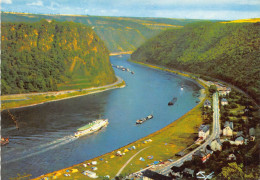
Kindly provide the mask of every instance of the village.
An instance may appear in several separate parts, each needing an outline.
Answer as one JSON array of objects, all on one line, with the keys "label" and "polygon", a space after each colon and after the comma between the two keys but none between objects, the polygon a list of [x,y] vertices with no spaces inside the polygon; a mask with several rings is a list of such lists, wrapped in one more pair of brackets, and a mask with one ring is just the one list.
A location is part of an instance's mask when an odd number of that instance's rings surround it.
[{"label": "village", "polygon": [[[248,156],[247,150],[253,148],[255,143],[256,135],[255,130],[257,123],[253,113],[257,110],[249,100],[243,95],[235,90],[231,92],[231,88],[217,82],[205,82],[209,87],[209,91],[214,92],[214,88],[218,92],[220,100],[220,121],[221,125],[220,136],[212,141],[206,146],[205,150],[197,150],[192,156],[192,160],[184,162],[181,167],[172,166],[170,176],[176,179],[188,178],[209,179],[221,173],[222,167],[231,164],[237,166],[242,163],[246,163],[245,160]],[[201,125],[198,130],[198,138],[195,142],[195,144],[203,144],[207,138],[209,138],[212,125],[212,103],[210,99],[206,99],[203,104],[202,113],[205,124]],[[183,156],[184,154],[179,153],[178,156]]]},{"label": "village", "polygon": [[[146,180],[159,179],[184,179],[188,178],[205,179],[212,179],[215,175],[215,177],[222,173],[223,169],[222,168],[227,165],[239,168],[242,163],[253,162],[247,159],[254,157],[247,151],[250,150],[250,153],[256,153],[254,149],[256,137],[257,118],[254,113],[258,110],[244,95],[235,90],[231,91],[231,88],[217,82],[205,81],[201,80],[209,87],[210,97],[216,92],[219,94],[220,116],[220,131],[219,136],[209,142],[205,149],[199,147],[208,140],[209,140],[211,132],[213,119],[212,100],[208,99],[205,100],[202,108],[203,124],[198,129],[198,134],[197,138],[193,144],[175,155],[184,158],[183,163],[175,163],[175,165],[171,167],[169,174],[165,173],[166,166],[171,166],[172,159],[170,159],[143,171],[143,170],[133,174],[135,179],[142,179]],[[192,153],[192,158],[188,158],[188,153]],[[247,177],[253,176],[253,172]],[[193,153],[192,152],[196,149],[200,149]]]}]

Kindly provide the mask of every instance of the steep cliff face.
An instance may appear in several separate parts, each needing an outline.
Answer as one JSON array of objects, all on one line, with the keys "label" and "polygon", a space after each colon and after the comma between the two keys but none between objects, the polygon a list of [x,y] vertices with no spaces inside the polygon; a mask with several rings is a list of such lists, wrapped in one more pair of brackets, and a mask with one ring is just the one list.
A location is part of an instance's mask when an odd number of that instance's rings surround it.
[{"label": "steep cliff face", "polygon": [[166,31],[154,38],[149,40],[134,52],[131,56],[132,60],[140,61],[162,65],[199,74],[218,78],[234,84],[247,92],[257,99],[259,100],[260,91],[259,90],[259,72],[260,66],[259,62],[260,32],[260,23],[214,23],[209,22],[205,23],[198,23],[185,25],[185,27],[181,29],[171,30]]},{"label": "steep cliff face", "polygon": [[48,91],[62,89],[67,89],[81,87],[79,88],[103,85],[114,82],[116,79],[114,72],[109,61],[109,53],[105,45],[91,28],[80,24],[69,22],[55,22],[57,21],[48,22],[42,19],[39,23],[2,23],[2,63],[1,67],[2,73],[2,94],[19,93],[37,91]]}]

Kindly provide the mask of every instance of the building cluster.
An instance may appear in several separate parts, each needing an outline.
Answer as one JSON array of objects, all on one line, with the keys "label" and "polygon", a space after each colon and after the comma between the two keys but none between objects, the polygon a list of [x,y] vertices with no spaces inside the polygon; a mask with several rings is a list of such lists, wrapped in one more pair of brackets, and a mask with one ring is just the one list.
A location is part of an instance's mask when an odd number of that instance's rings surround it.
[{"label": "building cluster", "polygon": [[230,95],[228,94],[231,92],[231,88],[224,85],[218,82],[207,81],[206,83],[208,86],[215,85],[217,88],[218,93],[219,91],[219,95],[224,96]]},{"label": "building cluster", "polygon": [[[248,135],[244,135],[242,131],[236,132],[234,132],[234,126],[233,122],[227,120],[224,124],[223,128],[221,129],[222,137],[220,138],[215,139],[209,144],[210,148],[209,149],[201,150],[196,151],[193,155],[193,157],[199,157],[203,163],[207,161],[213,152],[218,151],[222,151],[222,148],[223,142],[228,141],[233,145],[240,145],[247,144],[249,140],[250,141],[254,141],[255,139],[255,132],[254,128],[249,129]],[[198,131],[198,138],[196,142],[195,141],[196,144],[200,144],[208,138],[210,133],[210,127],[211,126],[202,124],[199,128]],[[211,82],[210,86],[211,85],[216,85],[218,90],[221,95],[227,95],[231,92],[231,88],[225,86],[219,83]],[[212,102],[207,99],[204,103],[204,107],[208,108],[212,108]],[[228,104],[228,102],[226,98],[222,98],[220,102],[222,106],[224,106]],[[230,155],[229,159],[234,159],[234,157]]]},{"label": "building cluster", "polygon": [[[233,132],[233,124],[234,123],[226,121],[222,131],[223,133],[223,137],[230,137],[230,136],[234,137],[234,141],[228,140],[231,144],[237,145],[241,145],[245,143],[247,138],[247,141],[254,141],[255,139],[255,129],[250,127],[249,132],[247,137],[246,139],[242,131],[238,132]],[[205,163],[215,151],[222,151],[223,143],[225,140],[220,138],[216,138],[210,142],[209,146],[208,146],[204,149],[196,150],[192,157],[192,158],[196,158],[200,159],[202,163]],[[193,169],[186,168],[182,171],[181,168],[175,168],[177,169],[172,168],[171,175],[173,177],[176,179],[191,178],[196,177],[194,176],[199,177],[198,172],[195,176],[195,172]],[[209,136],[209,125],[201,125],[199,128],[198,134],[199,138],[206,140]],[[237,158],[234,152],[230,152],[227,157],[226,157],[228,161],[236,161]],[[210,174],[212,177],[213,172]]]},{"label": "building cluster", "polygon": [[194,173],[195,171],[189,168],[186,168],[182,171],[178,169],[176,170],[171,172],[171,176],[175,178],[173,179],[184,179],[188,178],[186,179],[192,178],[194,177]]},{"label": "building cluster", "polygon": [[240,145],[247,144],[249,140],[250,141],[255,141],[255,130],[254,128],[250,128],[247,134],[244,134],[243,131],[236,132],[234,131],[233,122],[226,121],[222,130],[223,140],[222,139],[223,143],[225,141],[231,142],[229,143],[235,145]]}]

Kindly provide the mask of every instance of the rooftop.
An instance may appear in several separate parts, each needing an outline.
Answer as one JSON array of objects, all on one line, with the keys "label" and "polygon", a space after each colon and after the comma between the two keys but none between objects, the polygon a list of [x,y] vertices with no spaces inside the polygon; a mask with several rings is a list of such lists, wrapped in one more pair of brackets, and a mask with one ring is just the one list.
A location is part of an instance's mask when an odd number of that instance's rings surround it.
[{"label": "rooftop", "polygon": [[199,131],[207,132],[209,129],[209,125],[201,125],[199,129]]},{"label": "rooftop", "polygon": [[151,179],[158,180],[170,180],[173,178],[165,176],[158,173],[150,170],[147,170],[143,172],[143,176],[147,177]]},{"label": "rooftop", "polygon": [[206,156],[205,153],[199,150],[197,151],[193,154],[193,156],[197,156],[201,158]]},{"label": "rooftop", "polygon": [[193,175],[194,171],[194,170],[187,168],[185,168],[183,172],[189,174]]},{"label": "rooftop", "polygon": [[241,136],[235,139],[237,140],[234,141],[244,141],[244,138]]},{"label": "rooftop", "polygon": [[250,128],[249,130],[249,134],[250,136],[254,136],[255,134],[255,129],[254,128]]},{"label": "rooftop", "polygon": [[227,99],[224,98],[220,101],[224,102],[228,102]]},{"label": "rooftop", "polygon": [[226,121],[224,125],[225,129],[227,127],[231,127],[229,128],[233,129],[233,122]]},{"label": "rooftop", "polygon": [[211,102],[207,99],[204,103],[204,105],[210,106],[211,104]]}]

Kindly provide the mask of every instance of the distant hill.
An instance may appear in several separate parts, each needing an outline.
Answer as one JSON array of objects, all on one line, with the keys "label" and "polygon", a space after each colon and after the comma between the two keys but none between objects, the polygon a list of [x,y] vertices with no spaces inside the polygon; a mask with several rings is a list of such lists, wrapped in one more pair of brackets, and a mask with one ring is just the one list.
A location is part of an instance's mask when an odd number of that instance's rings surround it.
[{"label": "distant hill", "polygon": [[254,18],[250,19],[242,19],[230,21],[220,22],[223,23],[253,23],[260,22],[260,18]]},{"label": "distant hill", "polygon": [[239,87],[247,92],[255,98],[259,100],[260,94],[260,28],[260,23],[225,23],[199,22],[201,23],[187,24],[181,29],[173,29],[164,31],[159,35],[147,41],[130,56],[132,60],[161,65],[212,77],[218,78],[231,83]]},{"label": "distant hill", "polygon": [[158,34],[163,30],[170,28],[179,28],[188,23],[202,21],[204,20],[175,19],[165,18],[142,18],[120,17],[106,17],[81,15],[44,15],[36,14],[14,13],[8,13],[2,12],[1,19],[2,17],[2,22],[36,22],[42,19],[62,21],[71,21],[84,24],[92,27],[93,29],[103,41],[104,41],[110,52],[114,52],[133,51],[142,44],[146,40]]},{"label": "distant hill", "polygon": [[1,86],[2,94],[7,94],[22,93],[40,91],[50,91],[62,89],[69,89],[75,87],[79,84],[83,87],[88,87],[108,84],[117,81],[109,60],[109,52],[104,43],[91,28],[78,23],[68,22],[59,22],[53,21],[49,23],[45,19],[35,23],[24,23],[20,22],[14,23],[2,23],[1,32],[2,33],[1,40]]}]

